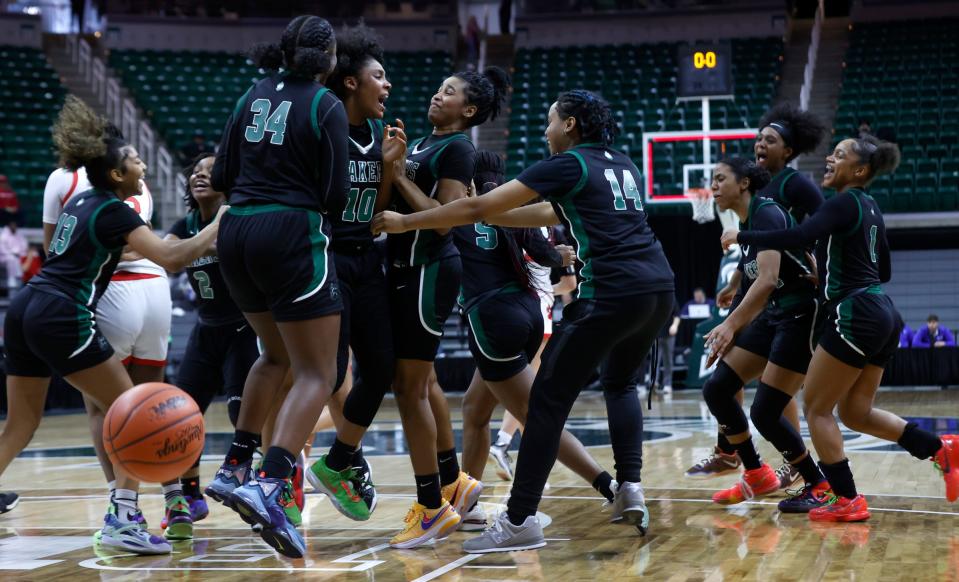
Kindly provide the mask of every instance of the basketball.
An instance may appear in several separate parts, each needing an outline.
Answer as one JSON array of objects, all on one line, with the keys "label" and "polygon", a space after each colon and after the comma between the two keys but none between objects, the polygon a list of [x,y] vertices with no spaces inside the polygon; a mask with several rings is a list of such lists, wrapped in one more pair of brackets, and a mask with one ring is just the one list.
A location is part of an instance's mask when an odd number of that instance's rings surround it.
[{"label": "basketball", "polygon": [[112,463],[139,481],[160,483],[175,479],[191,467],[203,448],[205,432],[203,416],[194,400],[186,393],[177,387],[163,383],[145,383],[128,390],[113,403],[106,415],[103,430],[104,446]]}]

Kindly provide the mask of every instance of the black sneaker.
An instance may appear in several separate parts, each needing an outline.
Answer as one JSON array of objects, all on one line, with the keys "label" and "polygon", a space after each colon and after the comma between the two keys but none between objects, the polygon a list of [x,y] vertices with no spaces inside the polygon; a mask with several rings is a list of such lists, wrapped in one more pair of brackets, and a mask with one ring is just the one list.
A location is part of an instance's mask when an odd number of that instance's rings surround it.
[{"label": "black sneaker", "polygon": [[355,490],[363,500],[367,506],[371,516],[377,504],[377,494],[372,479],[372,469],[367,459],[364,457],[361,465],[353,467],[355,478],[351,480]]},{"label": "black sneaker", "polygon": [[807,483],[801,490],[791,490],[787,493],[791,496],[779,502],[778,509],[784,513],[808,513],[810,510],[830,504],[835,497],[828,482],[824,480],[815,485]]},{"label": "black sneaker", "polygon": [[11,492],[0,492],[0,514],[8,512],[15,508],[19,502],[19,497],[17,493]]}]

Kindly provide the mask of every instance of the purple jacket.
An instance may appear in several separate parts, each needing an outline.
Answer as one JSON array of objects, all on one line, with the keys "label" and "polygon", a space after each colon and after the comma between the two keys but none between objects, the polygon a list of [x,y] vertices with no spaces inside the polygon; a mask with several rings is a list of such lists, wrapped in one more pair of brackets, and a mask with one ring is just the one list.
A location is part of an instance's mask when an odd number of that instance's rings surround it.
[{"label": "purple jacket", "polygon": [[946,346],[956,346],[955,338],[950,330],[944,326],[940,324],[935,334],[930,333],[928,326],[923,326],[913,335],[912,344],[912,348],[930,348],[938,341],[944,341]]}]

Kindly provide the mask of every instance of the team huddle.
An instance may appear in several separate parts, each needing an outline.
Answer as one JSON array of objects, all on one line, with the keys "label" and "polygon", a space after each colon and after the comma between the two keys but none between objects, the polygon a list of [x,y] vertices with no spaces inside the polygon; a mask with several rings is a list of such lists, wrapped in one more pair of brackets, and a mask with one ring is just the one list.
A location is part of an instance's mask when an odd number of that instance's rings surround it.
[{"label": "team huddle", "polygon": [[[542,548],[546,543],[537,511],[550,471],[558,459],[609,501],[609,521],[647,532],[651,519],[641,483],[643,416],[636,388],[637,371],[674,310],[674,274],[644,212],[638,169],[613,146],[619,130],[608,103],[594,93],[575,89],[560,94],[547,110],[545,136],[551,154],[506,183],[502,158],[475,148],[466,131],[499,116],[511,79],[501,68],[458,72],[445,79],[427,106],[432,134],[408,140],[402,121],[384,123],[385,104],[392,89],[378,37],[362,24],[338,33],[320,16],[300,16],[291,21],[278,44],[258,45],[250,56],[267,74],[237,100],[215,156],[202,154],[187,170],[186,214],[161,240],[148,226],[153,207],[138,154],[117,131],[76,99],[68,97],[53,132],[63,167],[51,176],[44,218],[49,257],[41,272],[13,299],[5,323],[10,411],[0,450],[0,474],[27,443],[40,418],[51,373],[82,391],[111,500],[96,543],[140,554],[170,553],[173,541],[193,538],[193,524],[208,516],[207,496],[233,510],[281,555],[298,559],[308,552],[300,531],[304,478],[350,520],[367,521],[378,506],[372,471],[361,444],[388,391],[395,395],[413,469],[417,497],[390,545],[403,550],[448,537],[454,530],[481,532],[462,544],[470,554]],[[826,129],[812,114],[781,104],[762,117],[753,160],[727,158],[715,165],[711,188],[718,207],[737,213],[741,229],[723,233],[722,244],[743,247],[739,270],[717,299],[731,314],[706,336],[715,370],[702,393],[720,427],[716,453],[701,464],[744,471],[741,482],[712,496],[716,504],[735,504],[779,490],[784,477],[759,458],[742,404],[743,384],[760,380],[750,411],[751,424],[783,455],[788,482],[802,478],[805,486],[778,504],[783,513],[808,513],[811,520],[858,521],[870,517],[865,499],[856,489],[833,410],[849,428],[896,442],[918,459],[932,459],[944,475],[948,500],[959,498],[959,436],[935,436],[871,404],[903,323],[881,286],[892,274],[881,210],[864,188],[899,164],[898,147],[871,137],[842,140],[826,160],[825,186],[838,192],[826,201],[817,186],[787,164],[815,148]],[[137,500],[138,483],[111,465],[101,445],[103,414],[127,388],[163,378],[171,310],[166,274],[186,269],[199,309],[175,382],[205,411],[215,395],[225,391],[234,437],[218,471],[206,487],[200,486],[199,460],[181,477],[164,484],[163,537],[150,534]],[[447,402],[433,370],[445,322],[458,304],[465,314],[476,371],[464,398],[462,462],[458,459]],[[488,518],[480,505],[493,411],[500,403],[523,429],[507,510]],[[607,472],[564,427],[574,401],[599,368],[616,471]],[[575,260],[578,286],[560,327],[549,337],[553,289],[548,269],[568,267]],[[304,457],[325,407],[337,418],[335,441],[311,466]],[[800,437],[796,394],[804,387],[804,410],[819,463]],[[573,249],[552,245],[551,227],[563,225]],[[386,233],[385,253],[374,243]]]}]

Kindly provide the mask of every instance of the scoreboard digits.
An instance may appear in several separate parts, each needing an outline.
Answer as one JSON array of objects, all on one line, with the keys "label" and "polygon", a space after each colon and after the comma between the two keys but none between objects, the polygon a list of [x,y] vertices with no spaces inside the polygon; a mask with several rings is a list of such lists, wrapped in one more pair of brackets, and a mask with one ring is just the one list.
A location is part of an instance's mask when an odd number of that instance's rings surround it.
[{"label": "scoreboard digits", "polygon": [[677,93],[680,98],[696,98],[729,95],[733,95],[733,89],[731,65],[731,47],[727,44],[717,44],[715,45],[686,45],[679,47],[677,57]]}]

